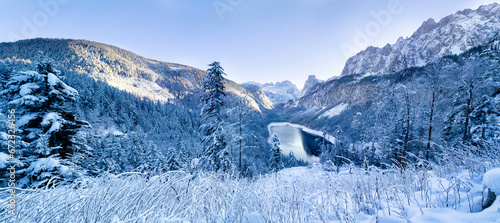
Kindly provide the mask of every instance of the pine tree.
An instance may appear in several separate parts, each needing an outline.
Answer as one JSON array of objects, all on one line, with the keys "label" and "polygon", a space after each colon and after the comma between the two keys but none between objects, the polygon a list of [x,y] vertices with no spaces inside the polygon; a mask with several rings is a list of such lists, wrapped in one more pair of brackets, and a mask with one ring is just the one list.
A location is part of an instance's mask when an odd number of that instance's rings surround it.
[{"label": "pine tree", "polygon": [[0,93],[8,100],[8,107],[16,110],[18,134],[18,155],[20,159],[20,186],[41,186],[61,181],[65,178],[69,179],[74,175],[74,171],[69,167],[73,166],[70,158],[75,154],[72,139],[80,127],[89,125],[88,123],[77,120],[75,115],[67,108],[67,103],[75,100],[78,96],[78,92],[61,80],[61,72],[54,68],[51,60],[45,57],[39,57],[34,64],[34,71],[16,71],[7,83],[6,89]]},{"label": "pine tree", "polygon": [[165,170],[164,164],[167,163],[165,155],[161,152],[157,145],[152,141],[147,142],[146,151],[146,156],[145,161],[144,170],[148,171],[149,174],[154,175],[155,175],[159,174]]},{"label": "pine tree", "polygon": [[171,147],[169,147],[167,152],[166,165],[167,165],[166,169],[170,171],[173,171],[181,169],[181,163],[179,159],[179,155],[177,151],[176,151]]},{"label": "pine tree", "polygon": [[271,161],[270,159],[271,167],[271,171],[275,172],[279,171],[282,167],[283,165],[281,157],[282,156],[280,147],[279,147],[281,143],[278,136],[275,132],[270,139],[269,142],[271,145]]},{"label": "pine tree", "polygon": [[500,132],[499,121],[498,116],[499,118],[500,114],[497,108],[496,103],[494,99],[484,94],[479,104],[475,107],[471,114],[471,127],[472,141],[476,144],[482,147],[486,147],[490,142],[498,137]]},{"label": "pine tree", "polygon": [[229,154],[226,147],[226,140],[223,131],[223,122],[221,113],[224,103],[223,99],[226,95],[224,83],[226,79],[222,76],[225,75],[224,71],[219,62],[214,62],[209,65],[210,67],[203,83],[203,93],[201,97],[201,101],[204,105],[202,108],[201,114],[205,122],[202,127],[205,131],[205,136],[202,142],[205,143],[206,147],[204,153],[207,170],[223,171],[227,171],[227,157]]}]

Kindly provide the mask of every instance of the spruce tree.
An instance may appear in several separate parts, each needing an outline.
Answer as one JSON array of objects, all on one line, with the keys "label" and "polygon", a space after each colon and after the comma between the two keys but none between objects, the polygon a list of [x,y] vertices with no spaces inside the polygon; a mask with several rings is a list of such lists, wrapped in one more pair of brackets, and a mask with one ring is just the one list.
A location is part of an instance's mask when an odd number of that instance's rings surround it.
[{"label": "spruce tree", "polygon": [[18,129],[16,142],[19,170],[20,186],[42,186],[59,182],[74,177],[74,166],[71,162],[71,158],[74,154],[73,137],[82,126],[89,126],[86,122],[79,121],[71,110],[67,107],[67,103],[76,100],[78,92],[61,80],[61,72],[55,69],[52,64],[54,62],[46,57],[40,56],[35,63],[32,71],[15,71],[6,85],[6,89],[0,93],[8,102],[6,108],[15,109],[17,119],[16,124]]},{"label": "spruce tree", "polygon": [[271,167],[270,167],[272,172],[276,172],[280,170],[282,167],[283,166],[281,156],[282,156],[280,147],[279,147],[281,143],[278,136],[275,132],[270,139],[269,142],[271,145],[271,159],[270,161]]},{"label": "spruce tree", "polygon": [[481,99],[480,103],[475,107],[471,114],[471,127],[472,141],[477,145],[484,148],[492,144],[493,140],[494,140],[500,136],[500,128],[498,124],[499,120],[498,118],[500,115],[496,105],[495,99],[492,98],[486,95],[484,95]]},{"label": "spruce tree", "polygon": [[221,111],[224,105],[224,96],[226,96],[225,88],[224,84],[225,80],[224,75],[226,75],[219,62],[214,62],[209,65],[210,67],[203,83],[203,93],[201,97],[201,101],[203,104],[201,114],[205,122],[202,126],[204,133],[203,143],[205,144],[205,148],[204,152],[206,168],[209,170],[219,171],[220,170],[226,172],[228,169],[227,157],[229,153],[226,148],[226,140],[223,131],[223,121]]}]

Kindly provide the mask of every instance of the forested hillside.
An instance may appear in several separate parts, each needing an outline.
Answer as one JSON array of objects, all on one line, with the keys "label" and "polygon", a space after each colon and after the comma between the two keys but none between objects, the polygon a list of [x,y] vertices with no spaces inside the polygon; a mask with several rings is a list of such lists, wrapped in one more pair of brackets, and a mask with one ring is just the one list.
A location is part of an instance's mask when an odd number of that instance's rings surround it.
[{"label": "forested hillside", "polygon": [[[500,52],[498,39],[494,39],[488,44],[476,47],[460,55],[447,56],[426,66],[410,68],[396,73],[383,75],[351,75],[338,78],[314,86],[299,102],[299,108],[289,111],[295,114],[293,120],[324,131],[335,136],[339,141],[336,150],[358,162],[366,159],[371,163],[391,163],[394,158],[408,159],[414,162],[419,159],[438,161],[447,151],[458,144],[467,146],[467,150],[480,151],[484,153],[495,153],[498,148],[497,142],[499,135],[498,121],[500,76]],[[471,151],[461,151],[466,154]]]}]

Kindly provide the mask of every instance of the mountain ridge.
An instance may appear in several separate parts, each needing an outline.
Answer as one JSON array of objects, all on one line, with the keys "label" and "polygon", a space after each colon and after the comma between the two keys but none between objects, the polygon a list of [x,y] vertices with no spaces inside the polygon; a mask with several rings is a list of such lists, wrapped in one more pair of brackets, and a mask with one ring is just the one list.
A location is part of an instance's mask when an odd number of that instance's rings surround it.
[{"label": "mountain ridge", "polygon": [[447,55],[459,54],[477,46],[485,44],[500,32],[500,4],[493,3],[488,5],[484,5],[475,10],[470,9],[466,9],[458,11],[441,19],[437,22],[432,18],[425,21],[422,24],[410,37],[404,38],[400,37],[395,44],[388,44],[383,47],[375,47],[371,46],[348,59],[340,76],[356,74],[385,74],[398,72],[410,67],[423,66]]},{"label": "mountain ridge", "polygon": [[[16,58],[21,59],[33,60],[39,51],[54,59],[55,63],[68,71],[88,75],[97,80],[103,81],[113,87],[130,93],[141,98],[166,103],[173,103],[195,93],[200,89],[207,71],[185,65],[149,59],[127,50],[108,44],[85,40],[40,38],[36,38],[6,43],[0,43],[0,59]],[[249,95],[248,105],[255,110],[271,109],[273,105],[266,100],[265,95]],[[228,91],[237,96],[243,96],[245,89],[240,85],[228,79],[226,86]]]}]

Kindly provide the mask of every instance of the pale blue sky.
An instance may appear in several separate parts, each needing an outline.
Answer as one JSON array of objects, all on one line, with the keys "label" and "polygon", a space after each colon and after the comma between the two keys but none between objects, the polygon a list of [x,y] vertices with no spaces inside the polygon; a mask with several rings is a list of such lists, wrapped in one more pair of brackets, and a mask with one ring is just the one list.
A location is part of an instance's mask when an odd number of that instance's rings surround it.
[{"label": "pale blue sky", "polygon": [[[476,8],[481,5],[498,1],[491,0],[330,0],[191,0],[9,0],[1,0],[0,5],[0,42],[36,37],[84,39],[114,45],[136,53],[145,57],[163,61],[185,64],[206,70],[208,64],[215,60],[220,61],[229,78],[238,82],[255,81],[263,83],[289,79],[301,88],[308,75],[314,74],[321,79],[327,79],[339,75],[348,57],[368,45],[380,46],[395,42],[399,36],[407,37],[429,18],[439,19],[464,8]],[[359,30],[370,35],[366,44],[355,44]],[[372,15],[389,12],[391,19],[378,20]],[[342,46],[349,46],[349,50],[342,50]],[[366,27],[371,25],[372,29],[366,32]],[[32,24],[35,29],[25,28]]]}]

